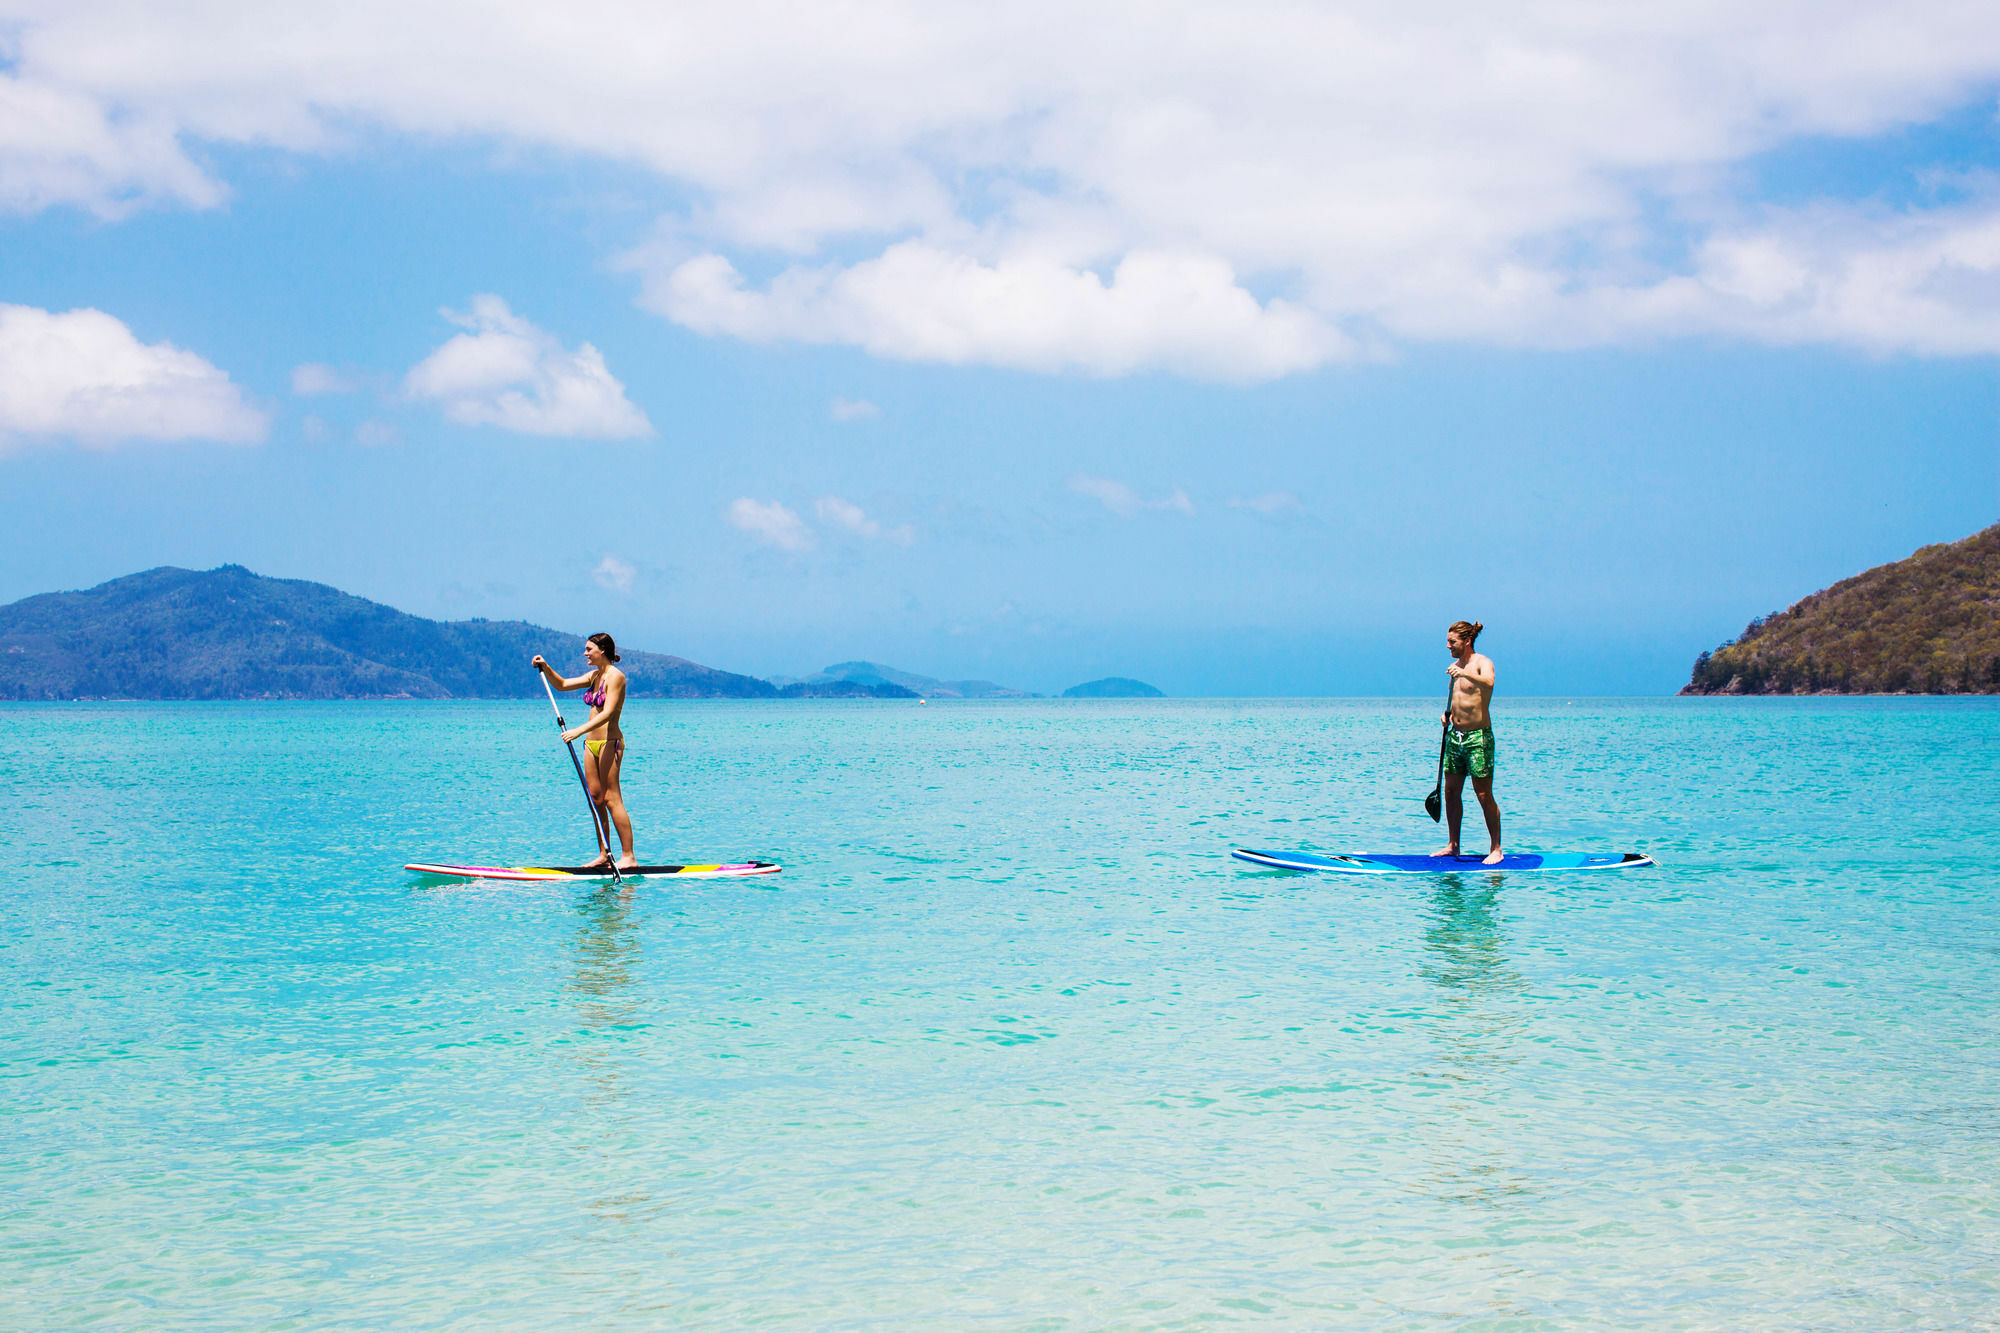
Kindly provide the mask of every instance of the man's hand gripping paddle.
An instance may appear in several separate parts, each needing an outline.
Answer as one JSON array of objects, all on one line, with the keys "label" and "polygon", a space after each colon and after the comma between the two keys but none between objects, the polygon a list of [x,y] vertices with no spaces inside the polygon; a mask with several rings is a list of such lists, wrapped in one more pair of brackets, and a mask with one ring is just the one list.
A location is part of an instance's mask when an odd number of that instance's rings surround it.
[{"label": "man's hand gripping paddle", "polygon": [[[590,810],[594,835],[599,843],[614,882],[623,884],[609,840],[608,821],[603,818],[596,803],[590,796],[588,784],[574,750],[574,742],[562,737]],[[545,674],[537,667],[537,674],[543,683],[554,713],[559,736],[566,731],[566,725]]]}]

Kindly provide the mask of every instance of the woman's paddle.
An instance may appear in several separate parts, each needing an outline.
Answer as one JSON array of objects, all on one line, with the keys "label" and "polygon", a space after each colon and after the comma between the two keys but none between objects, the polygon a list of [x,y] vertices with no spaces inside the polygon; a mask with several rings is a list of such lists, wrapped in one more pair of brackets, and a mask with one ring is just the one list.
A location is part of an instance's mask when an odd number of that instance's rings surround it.
[{"label": "woman's paddle", "polygon": [[[622,878],[611,850],[608,828],[595,800],[591,798],[587,782],[571,741],[564,735],[563,740],[590,809],[594,833],[599,843],[614,882],[622,884]],[[546,675],[537,669],[555,714],[559,737],[566,731],[566,725]]]},{"label": "woman's paddle", "polygon": [[1437,781],[1433,791],[1425,800],[1425,810],[1434,822],[1440,822],[1442,813],[1442,782],[1444,763],[1449,727],[1449,716],[1455,680],[1448,686],[1443,725],[1441,731]]}]

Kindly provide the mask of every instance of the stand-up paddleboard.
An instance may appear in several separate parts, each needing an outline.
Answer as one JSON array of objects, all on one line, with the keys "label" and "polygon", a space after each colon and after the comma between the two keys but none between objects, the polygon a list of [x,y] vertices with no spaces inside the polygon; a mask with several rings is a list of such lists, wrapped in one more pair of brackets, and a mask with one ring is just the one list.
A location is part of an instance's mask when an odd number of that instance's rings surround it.
[{"label": "stand-up paddleboard", "polygon": [[1231,856],[1267,868],[1365,875],[1490,872],[1617,870],[1653,866],[1657,864],[1650,856],[1634,852],[1597,854],[1581,853],[1506,854],[1498,864],[1484,865],[1482,855],[1432,856],[1417,854],[1322,854],[1299,851],[1270,851],[1235,849]]},{"label": "stand-up paddleboard", "polygon": [[[405,866],[406,871],[435,878],[529,882],[552,881],[610,880],[615,877],[609,869],[602,867],[493,867],[412,863]],[[619,873],[624,879],[660,877],[696,878],[743,877],[778,873],[783,868],[778,864],[762,861],[721,864],[656,865],[622,869]]]}]

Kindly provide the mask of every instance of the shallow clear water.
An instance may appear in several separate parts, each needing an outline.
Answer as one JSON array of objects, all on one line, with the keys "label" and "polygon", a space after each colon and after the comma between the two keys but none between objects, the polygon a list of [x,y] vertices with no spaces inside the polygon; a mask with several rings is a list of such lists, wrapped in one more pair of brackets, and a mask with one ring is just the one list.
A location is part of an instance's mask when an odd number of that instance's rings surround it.
[{"label": "shallow clear water", "polygon": [[540,700],[518,702],[0,707],[11,927],[0,943],[0,1327],[400,1326],[1197,1328],[1216,1326],[1933,1328],[1990,1322],[2000,1303],[2000,836],[1989,779],[2000,751],[1994,700],[1502,701],[1498,785],[1515,850],[1649,850],[1662,869],[1572,876],[1341,879],[1261,871],[1226,859],[1231,845],[1427,850],[1436,706],[1416,701],[633,704],[626,781],[644,859],[779,859],[782,876],[672,885],[423,885],[399,869],[410,858],[542,862],[587,851],[583,805]]}]

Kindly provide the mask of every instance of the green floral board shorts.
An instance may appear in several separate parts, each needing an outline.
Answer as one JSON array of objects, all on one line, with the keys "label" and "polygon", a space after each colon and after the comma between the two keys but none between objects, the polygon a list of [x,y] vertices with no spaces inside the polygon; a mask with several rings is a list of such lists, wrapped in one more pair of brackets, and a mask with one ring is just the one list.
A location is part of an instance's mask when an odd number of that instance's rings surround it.
[{"label": "green floral board shorts", "polygon": [[1454,726],[1446,728],[1444,744],[1444,773],[1460,775],[1469,774],[1472,778],[1485,779],[1492,777],[1496,747],[1491,725],[1477,730],[1462,730]]}]

